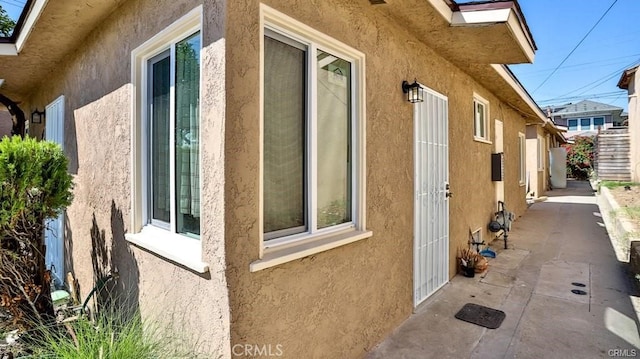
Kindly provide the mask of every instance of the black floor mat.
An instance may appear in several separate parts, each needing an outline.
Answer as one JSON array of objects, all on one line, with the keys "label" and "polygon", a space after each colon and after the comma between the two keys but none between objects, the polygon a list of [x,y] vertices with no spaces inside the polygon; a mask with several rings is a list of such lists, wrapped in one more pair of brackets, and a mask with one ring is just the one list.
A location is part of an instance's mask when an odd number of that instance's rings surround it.
[{"label": "black floor mat", "polygon": [[455,316],[458,319],[491,329],[495,329],[499,327],[507,315],[502,311],[471,303],[466,303],[463,307]]}]

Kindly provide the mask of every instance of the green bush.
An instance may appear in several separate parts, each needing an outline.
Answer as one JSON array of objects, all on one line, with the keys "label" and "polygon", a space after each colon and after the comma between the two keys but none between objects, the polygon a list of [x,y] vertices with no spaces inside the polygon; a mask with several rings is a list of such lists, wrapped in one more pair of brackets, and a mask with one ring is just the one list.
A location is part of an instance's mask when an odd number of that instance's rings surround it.
[{"label": "green bush", "polygon": [[589,179],[593,170],[594,153],[595,149],[594,137],[590,136],[576,136],[574,139],[574,143],[565,146],[567,153],[567,174],[569,177],[581,180],[585,180]]},{"label": "green bush", "polygon": [[72,201],[72,178],[67,172],[67,160],[60,146],[52,142],[14,136],[0,140],[0,278],[0,309],[12,318],[13,325],[23,329],[29,328],[31,322],[43,322],[51,321],[54,315],[50,294],[50,276],[45,267],[44,223],[46,219],[53,218]]}]

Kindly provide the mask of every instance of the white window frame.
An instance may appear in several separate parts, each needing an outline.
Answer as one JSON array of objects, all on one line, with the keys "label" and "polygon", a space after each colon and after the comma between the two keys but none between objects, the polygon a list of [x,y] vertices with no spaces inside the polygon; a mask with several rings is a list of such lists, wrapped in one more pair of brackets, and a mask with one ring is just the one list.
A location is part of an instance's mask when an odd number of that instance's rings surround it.
[{"label": "white window frame", "polygon": [[[365,161],[366,157],[365,145],[366,141],[365,74],[365,54],[261,3],[260,8],[260,137],[260,194],[259,223],[260,233],[259,238],[260,246],[259,259],[250,264],[250,271],[257,271],[301,258],[316,253],[324,251],[372,236],[372,232],[366,230],[366,165]],[[351,222],[331,227],[312,233],[307,232],[265,241],[264,226],[264,200],[263,187],[264,165],[263,160],[264,132],[264,40],[265,32],[274,32],[295,41],[309,46],[309,53],[314,53],[318,49],[331,53],[352,63],[352,80],[354,91],[352,95],[352,136],[351,141],[353,158],[352,167],[352,190],[353,202]],[[316,99],[312,97],[309,103],[311,112],[316,108]],[[315,83],[314,70],[310,70],[309,83]]]},{"label": "white window frame", "polygon": [[537,159],[537,167],[538,171],[544,171],[545,153],[544,138],[538,134],[537,139],[537,150],[538,154]]},{"label": "white window frame", "polygon": [[[489,127],[489,101],[485,99],[476,93],[473,93],[473,122],[474,140],[477,141],[486,143],[491,144],[490,138]],[[477,110],[478,105],[481,105],[483,109],[484,115],[482,120],[480,119],[480,115]],[[484,136],[481,134],[482,130],[484,130]]]},{"label": "white window frame", "polygon": [[[131,56],[132,110],[132,185],[131,189],[132,205],[131,232],[124,235],[129,242],[199,273],[206,273],[209,269],[209,264],[202,261],[202,243],[199,239],[180,234],[151,224],[147,215],[147,162],[148,140],[147,107],[148,61],[182,40],[202,29],[203,8],[201,4],[132,51]],[[202,68],[199,79],[202,85]],[[170,184],[175,185],[173,175]],[[170,91],[173,97],[174,90],[172,87]]]},{"label": "white window frame", "polygon": [[519,182],[520,186],[524,186],[526,182],[526,137],[524,133],[518,131],[519,160]]}]

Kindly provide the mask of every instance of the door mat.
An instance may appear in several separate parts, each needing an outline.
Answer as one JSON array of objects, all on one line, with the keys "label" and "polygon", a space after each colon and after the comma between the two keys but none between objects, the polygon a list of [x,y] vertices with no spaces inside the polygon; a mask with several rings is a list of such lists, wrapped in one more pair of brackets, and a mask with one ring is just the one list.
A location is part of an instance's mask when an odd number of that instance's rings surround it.
[{"label": "door mat", "polygon": [[463,308],[454,316],[458,319],[481,326],[491,329],[495,329],[499,327],[507,315],[502,311],[476,304],[468,303],[463,306]]}]

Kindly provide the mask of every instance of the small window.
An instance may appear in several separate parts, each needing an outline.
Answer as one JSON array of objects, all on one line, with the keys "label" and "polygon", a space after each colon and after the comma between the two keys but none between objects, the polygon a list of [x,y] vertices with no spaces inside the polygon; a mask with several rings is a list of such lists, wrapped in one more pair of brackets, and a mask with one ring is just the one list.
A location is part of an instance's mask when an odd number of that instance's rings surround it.
[{"label": "small window", "polygon": [[605,125],[604,117],[596,117],[594,118],[593,119],[594,129],[598,129],[599,128],[604,129],[604,123]]},{"label": "small window", "polygon": [[474,95],[473,106],[474,104],[474,139],[484,141],[489,141],[488,124],[488,115],[489,117],[488,106],[489,106],[487,101],[476,95]]},{"label": "small window", "polygon": [[544,165],[546,156],[545,145],[545,141],[543,137],[539,136],[538,135],[537,142],[537,149],[538,153],[537,160],[537,167],[539,171],[545,170],[544,169]]},{"label": "small window", "polygon": [[578,120],[576,119],[569,119],[568,122],[568,130],[573,131],[579,130],[578,129]]},{"label": "small window", "polygon": [[519,164],[519,184],[524,186],[526,179],[526,136],[522,133],[518,133],[518,142]]},{"label": "small window", "polygon": [[580,130],[582,131],[591,130],[591,118],[584,118],[580,119]]}]

